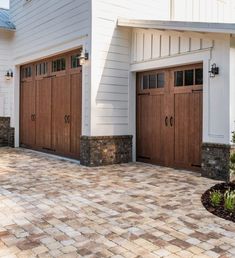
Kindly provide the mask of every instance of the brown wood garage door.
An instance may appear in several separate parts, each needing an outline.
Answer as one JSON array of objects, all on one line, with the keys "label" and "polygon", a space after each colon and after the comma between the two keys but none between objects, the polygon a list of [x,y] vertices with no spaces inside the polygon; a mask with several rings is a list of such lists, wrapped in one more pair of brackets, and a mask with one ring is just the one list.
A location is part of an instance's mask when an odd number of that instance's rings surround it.
[{"label": "brown wood garage door", "polygon": [[203,71],[201,63],[193,65],[140,73],[137,76],[137,160],[166,166],[190,169],[200,169],[201,163],[202,127],[202,111]]},{"label": "brown wood garage door", "polygon": [[51,153],[80,159],[79,158],[80,154],[81,120],[82,86],[82,70],[77,58],[80,54],[80,50],[75,51],[21,67],[21,101],[20,140],[21,146]]}]

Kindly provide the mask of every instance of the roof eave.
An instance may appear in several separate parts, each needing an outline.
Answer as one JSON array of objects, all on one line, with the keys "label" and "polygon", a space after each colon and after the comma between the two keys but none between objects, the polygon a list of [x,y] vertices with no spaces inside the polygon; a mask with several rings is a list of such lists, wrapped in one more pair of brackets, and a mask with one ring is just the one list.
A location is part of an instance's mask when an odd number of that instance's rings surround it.
[{"label": "roof eave", "polygon": [[203,33],[218,33],[231,34],[235,34],[235,24],[210,23],[194,22],[185,22],[173,21],[141,20],[132,20],[119,18],[117,24],[118,26],[123,27],[137,28],[148,29],[170,30],[183,31],[187,31]]},{"label": "roof eave", "polygon": [[13,32],[17,31],[16,30],[16,28],[12,28],[0,27],[0,30],[8,31]]}]

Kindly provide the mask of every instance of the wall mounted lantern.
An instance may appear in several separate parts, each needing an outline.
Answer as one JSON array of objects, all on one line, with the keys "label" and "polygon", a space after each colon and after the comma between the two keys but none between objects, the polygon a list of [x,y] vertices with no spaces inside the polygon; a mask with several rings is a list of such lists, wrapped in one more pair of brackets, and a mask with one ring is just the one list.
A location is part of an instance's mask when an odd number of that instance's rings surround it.
[{"label": "wall mounted lantern", "polygon": [[8,80],[9,80],[13,78],[13,72],[10,68],[6,73],[5,77],[7,81]]},{"label": "wall mounted lantern", "polygon": [[219,67],[217,67],[215,63],[213,65],[212,63],[211,70],[209,72],[211,78],[215,78],[214,77],[219,74]]},{"label": "wall mounted lantern", "polygon": [[80,65],[83,65],[87,62],[85,61],[89,59],[89,53],[85,50],[86,51],[83,50],[78,58],[79,58]]}]

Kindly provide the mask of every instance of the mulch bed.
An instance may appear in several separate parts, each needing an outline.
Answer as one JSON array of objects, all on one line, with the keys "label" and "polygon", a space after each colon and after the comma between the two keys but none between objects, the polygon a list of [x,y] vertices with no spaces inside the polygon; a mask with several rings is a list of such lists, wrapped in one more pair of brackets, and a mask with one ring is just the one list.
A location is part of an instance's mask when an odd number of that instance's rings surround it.
[{"label": "mulch bed", "polygon": [[224,209],[224,202],[222,201],[220,205],[216,207],[213,207],[210,200],[210,192],[212,192],[214,190],[218,190],[223,194],[230,188],[231,190],[235,190],[235,183],[228,183],[230,184],[224,183],[220,183],[222,184],[218,184],[212,187],[203,194],[201,198],[202,203],[207,210],[213,214],[224,219],[229,220],[235,222],[235,211],[233,212],[228,211]]}]

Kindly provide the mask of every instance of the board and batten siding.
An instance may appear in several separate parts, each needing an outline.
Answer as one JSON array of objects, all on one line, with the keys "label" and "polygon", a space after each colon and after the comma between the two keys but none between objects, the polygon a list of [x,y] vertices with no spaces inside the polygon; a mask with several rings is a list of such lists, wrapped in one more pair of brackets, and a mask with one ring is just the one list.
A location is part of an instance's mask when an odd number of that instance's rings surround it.
[{"label": "board and batten siding", "polygon": [[149,0],[144,3],[140,0],[120,0],[117,2],[106,0],[93,0],[92,3],[92,65],[91,69],[92,73],[91,113],[91,135],[95,136],[104,135],[123,135],[132,134],[129,116],[129,73],[131,56],[131,30],[127,28],[117,28],[117,18],[150,19],[169,19],[170,15],[169,1],[161,0]]},{"label": "board and batten siding", "polygon": [[0,116],[6,117],[10,117],[12,116],[13,104],[13,80],[6,80],[5,75],[8,70],[13,68],[12,65],[12,58],[11,54],[12,48],[11,42],[12,44],[12,37],[14,36],[14,32],[12,32],[2,31],[4,30],[0,31]]},{"label": "board and batten siding", "polygon": [[[200,33],[156,30],[133,29],[132,36],[132,51],[131,70],[136,72],[139,71],[186,65],[192,63],[199,62],[203,62],[204,66],[203,109],[203,141],[206,142],[229,144],[231,132],[234,130],[234,120],[229,112],[232,104],[230,97],[230,92],[234,92],[233,85],[230,80],[230,75],[231,71],[230,64],[230,35],[226,34]],[[214,78],[209,77],[209,69],[214,62],[219,66],[220,74]],[[234,80],[233,75],[231,80]]]},{"label": "board and batten siding", "polygon": [[214,41],[209,37],[205,37],[205,34],[201,34],[199,37],[199,33],[182,33],[171,31],[152,30],[134,29],[132,33],[132,58],[131,63],[140,62],[151,60],[155,59],[187,53],[199,50],[207,49],[213,47]]},{"label": "board and batten siding", "polygon": [[[17,27],[13,43],[13,49],[12,54],[14,58],[13,63],[15,67],[15,88],[14,105],[15,111],[14,122],[16,129],[16,146],[18,145],[19,119],[19,69],[20,65],[45,58],[74,49],[84,46],[88,52],[90,52],[91,34],[91,0],[65,0],[61,1],[55,0],[32,0],[27,2],[24,0],[10,0],[10,7],[11,19]],[[90,62],[87,62],[83,69],[83,86],[82,127],[82,134],[89,135],[90,133],[90,81],[91,75]]]},{"label": "board and batten siding", "polygon": [[172,19],[180,21],[191,21],[210,22],[235,23],[235,18],[234,14],[235,10],[235,0],[172,0]]}]

